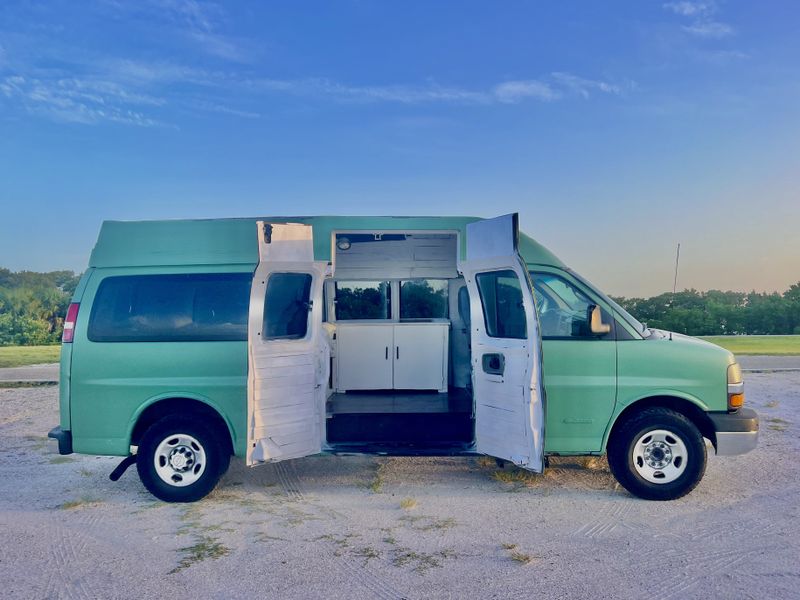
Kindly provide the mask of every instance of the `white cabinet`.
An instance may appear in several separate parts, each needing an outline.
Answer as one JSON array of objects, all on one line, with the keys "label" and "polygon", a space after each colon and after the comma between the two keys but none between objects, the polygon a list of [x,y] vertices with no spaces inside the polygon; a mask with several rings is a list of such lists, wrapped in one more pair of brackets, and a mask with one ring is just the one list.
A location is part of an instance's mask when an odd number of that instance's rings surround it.
[{"label": "white cabinet", "polygon": [[447,323],[402,324],[395,325],[394,332],[395,353],[393,373],[395,389],[432,390],[447,391],[447,375],[446,371],[447,359],[446,355],[448,332]]},{"label": "white cabinet", "polygon": [[447,391],[448,375],[447,371],[448,357],[449,321],[444,320],[422,323],[398,323],[386,322],[338,323],[336,329],[337,345],[336,349],[337,373],[335,387],[337,391],[406,389]]},{"label": "white cabinet", "polygon": [[337,370],[336,388],[341,391],[352,390],[393,389],[393,358],[394,346],[392,325],[372,324],[339,323],[336,330],[337,344],[336,348]]}]

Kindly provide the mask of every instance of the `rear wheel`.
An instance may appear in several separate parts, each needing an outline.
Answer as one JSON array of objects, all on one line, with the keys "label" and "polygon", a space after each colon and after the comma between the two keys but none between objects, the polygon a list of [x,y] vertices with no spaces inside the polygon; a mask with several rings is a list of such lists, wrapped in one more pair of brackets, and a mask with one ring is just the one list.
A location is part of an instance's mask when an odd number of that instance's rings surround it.
[{"label": "rear wheel", "polygon": [[707,455],[705,443],[697,427],[683,415],[667,408],[648,408],[629,417],[614,434],[609,443],[608,452],[609,467],[621,485],[634,495],[651,500],[670,500],[682,497],[692,491],[703,477],[706,467]]},{"label": "rear wheel", "polygon": [[199,500],[212,491],[229,464],[230,456],[214,428],[190,417],[171,415],[161,419],[147,429],[140,442],[137,455],[137,469],[142,483],[154,495],[165,502],[189,502]]}]

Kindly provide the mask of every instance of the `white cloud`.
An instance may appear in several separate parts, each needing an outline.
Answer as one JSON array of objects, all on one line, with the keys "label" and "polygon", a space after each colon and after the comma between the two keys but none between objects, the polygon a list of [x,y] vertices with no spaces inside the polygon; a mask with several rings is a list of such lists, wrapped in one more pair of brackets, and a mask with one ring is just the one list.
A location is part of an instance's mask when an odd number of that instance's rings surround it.
[{"label": "white cloud", "polygon": [[713,15],[718,12],[718,5],[712,0],[705,1],[680,1],[663,3],[662,7],[680,16],[690,18],[691,22],[687,25],[682,26],[683,30],[690,34],[700,37],[717,39],[732,35],[736,32],[731,25],[712,19]]},{"label": "white cloud", "polygon": [[713,21],[699,21],[687,26],[682,27],[687,32],[700,37],[717,39],[732,35],[736,32],[729,24]]},{"label": "white cloud", "polygon": [[710,14],[716,11],[716,5],[712,2],[703,2],[679,1],[677,2],[668,2],[662,5],[664,8],[682,16],[696,16]]},{"label": "white cloud", "polygon": [[534,99],[542,101],[552,101],[561,98],[561,93],[553,89],[549,84],[536,80],[517,80],[503,82],[494,87],[493,92],[494,97],[501,103],[513,104],[529,99]]},{"label": "white cloud", "polygon": [[124,94],[119,90],[99,84],[72,79],[49,81],[15,75],[6,77],[0,81],[0,90],[8,99],[16,99],[31,113],[40,114],[61,122],[88,124],[96,124],[105,121],[147,127],[159,125],[157,121],[139,111],[117,104],[114,100],[124,99],[125,103],[139,103],[152,104],[157,101],[153,99]]},{"label": "white cloud", "polygon": [[613,84],[603,81],[587,79],[563,72],[553,72],[552,76],[554,80],[566,88],[580,95],[585,98],[589,98],[591,92],[596,91],[608,94],[621,95],[623,90],[619,85]]}]

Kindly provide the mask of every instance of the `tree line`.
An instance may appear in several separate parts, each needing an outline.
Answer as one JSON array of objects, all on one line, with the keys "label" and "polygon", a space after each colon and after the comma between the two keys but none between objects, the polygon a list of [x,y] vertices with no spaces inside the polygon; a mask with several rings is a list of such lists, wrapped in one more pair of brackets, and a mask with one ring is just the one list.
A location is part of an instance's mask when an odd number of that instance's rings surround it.
[{"label": "tree line", "polygon": [[81,277],[72,271],[56,271],[44,273],[28,271],[13,272],[4,268],[0,268],[0,346],[19,345],[43,345],[57,343],[60,339],[63,328],[63,320],[72,295]]},{"label": "tree line", "polygon": [[[683,290],[675,294],[667,293],[648,298],[613,298],[638,319],[651,327],[694,335],[764,334],[800,334],[800,281],[782,293]],[[67,270],[43,273],[28,271],[13,272],[0,267],[0,346],[21,345],[41,345],[59,342],[68,305],[81,275]]]},{"label": "tree line", "polygon": [[782,293],[738,292],[711,290],[703,293],[693,289],[675,293],[666,293],[649,298],[613,298],[625,309],[649,327],[697,336],[746,334],[755,335],[775,335],[800,334],[800,281]]}]

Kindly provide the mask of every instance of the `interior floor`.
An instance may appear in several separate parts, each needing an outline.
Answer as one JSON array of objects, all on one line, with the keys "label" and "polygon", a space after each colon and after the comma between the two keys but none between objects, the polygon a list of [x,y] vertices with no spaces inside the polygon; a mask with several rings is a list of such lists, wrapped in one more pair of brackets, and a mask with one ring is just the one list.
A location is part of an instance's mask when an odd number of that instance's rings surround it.
[{"label": "interior floor", "polygon": [[327,401],[327,440],[330,445],[363,446],[371,447],[385,445],[389,449],[412,448],[417,445],[432,449],[452,448],[458,450],[472,443],[474,438],[474,423],[472,415],[472,398],[466,389],[452,388],[446,393],[389,390],[385,392],[377,391],[333,394]]}]

